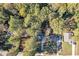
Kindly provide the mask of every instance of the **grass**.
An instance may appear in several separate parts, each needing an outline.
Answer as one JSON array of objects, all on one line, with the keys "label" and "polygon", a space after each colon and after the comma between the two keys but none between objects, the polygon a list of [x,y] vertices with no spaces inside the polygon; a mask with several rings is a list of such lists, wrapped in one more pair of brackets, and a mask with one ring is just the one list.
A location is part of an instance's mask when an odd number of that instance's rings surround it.
[{"label": "grass", "polygon": [[[61,55],[72,55],[72,46],[70,45],[66,42],[62,42],[62,50]],[[77,44],[76,45],[76,55],[79,55],[79,40],[77,39],[73,39],[75,40]]]},{"label": "grass", "polygon": [[61,54],[64,55],[72,55],[72,46],[70,45],[66,42],[62,42],[62,50]]}]

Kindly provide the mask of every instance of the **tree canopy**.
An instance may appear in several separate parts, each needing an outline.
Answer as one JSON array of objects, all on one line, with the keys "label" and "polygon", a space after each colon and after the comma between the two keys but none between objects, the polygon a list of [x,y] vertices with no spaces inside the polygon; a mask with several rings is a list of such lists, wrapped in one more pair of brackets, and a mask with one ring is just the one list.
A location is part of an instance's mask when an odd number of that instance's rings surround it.
[{"label": "tree canopy", "polygon": [[[6,29],[6,31],[9,31],[11,34],[9,38],[7,38],[8,42],[9,43],[14,44],[12,45],[16,47],[13,49],[13,48],[9,50],[15,50],[14,51],[15,53],[13,54],[15,54],[17,50],[17,54],[18,52],[19,48],[18,50],[20,43],[21,45],[20,41],[22,41],[20,40],[25,41],[25,46],[23,47],[25,47],[23,51],[24,55],[36,55],[34,54],[38,51],[36,51],[38,47],[36,45],[38,42],[37,38],[36,38],[39,31],[43,30],[44,32],[46,29],[47,28],[43,28],[42,24],[46,27],[48,28],[49,26],[52,30],[53,28],[53,33],[57,35],[60,35],[58,34],[63,35],[61,34],[65,32],[65,28],[67,30],[71,30],[73,31],[75,35],[74,34],[74,39],[75,37],[77,41],[79,39],[78,35],[79,35],[78,31],[79,33],[79,4],[77,3],[64,3],[60,4],[62,3],[56,4],[47,3],[41,4],[43,3],[38,4],[40,3],[31,4],[27,3],[29,4],[21,4],[23,3],[16,4],[10,3],[12,4],[0,4],[0,25],[3,24],[5,30]],[[26,32],[28,36],[26,37],[22,37],[21,37],[23,33],[24,34],[23,30],[24,31]],[[44,21],[48,21],[49,22],[45,24],[45,23],[43,24]],[[5,27],[7,26],[8,27],[7,29]],[[4,32],[4,31],[3,29],[2,31]],[[0,32],[1,33],[2,33],[1,30]],[[26,38],[28,37],[29,35],[29,38]],[[0,36],[1,36],[1,35],[0,33]]]}]

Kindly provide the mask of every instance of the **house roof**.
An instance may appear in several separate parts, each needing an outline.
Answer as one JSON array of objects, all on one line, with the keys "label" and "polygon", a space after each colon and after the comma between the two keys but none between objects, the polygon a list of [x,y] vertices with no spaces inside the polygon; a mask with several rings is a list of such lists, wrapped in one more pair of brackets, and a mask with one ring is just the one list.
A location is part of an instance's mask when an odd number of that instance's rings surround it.
[{"label": "house roof", "polygon": [[55,42],[60,41],[62,40],[62,36],[61,35],[57,35],[53,34],[51,35],[50,36],[50,40]]}]

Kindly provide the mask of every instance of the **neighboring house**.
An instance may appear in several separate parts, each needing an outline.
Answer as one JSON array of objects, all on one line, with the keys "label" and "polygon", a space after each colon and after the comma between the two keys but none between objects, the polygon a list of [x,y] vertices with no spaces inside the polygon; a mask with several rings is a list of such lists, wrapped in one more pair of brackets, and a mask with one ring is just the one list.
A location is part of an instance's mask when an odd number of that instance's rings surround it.
[{"label": "neighboring house", "polygon": [[71,38],[71,37],[73,33],[71,32],[66,32],[68,33],[64,33],[64,42],[68,42],[70,44],[76,44],[76,42],[72,39]]}]

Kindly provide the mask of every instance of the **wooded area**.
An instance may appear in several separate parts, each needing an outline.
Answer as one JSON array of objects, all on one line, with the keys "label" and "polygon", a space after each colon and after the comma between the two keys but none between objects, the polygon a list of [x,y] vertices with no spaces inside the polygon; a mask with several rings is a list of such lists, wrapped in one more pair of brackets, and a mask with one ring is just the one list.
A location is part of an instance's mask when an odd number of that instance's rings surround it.
[{"label": "wooded area", "polygon": [[[63,49],[62,46],[62,41],[61,43],[57,43],[57,39],[56,41],[54,38],[59,38],[63,41],[64,41],[63,38],[63,33],[68,32],[73,32],[72,38],[76,41],[78,46],[77,45],[77,49],[79,49],[79,4],[77,3],[64,3],[62,4],[58,3],[59,4],[54,3],[56,4],[52,3],[54,4],[49,3],[45,3],[41,4],[43,3],[38,4],[34,3],[35,4],[31,3],[25,4],[20,3],[16,4],[17,3],[13,4],[9,4],[10,3],[6,4],[0,4],[0,50],[7,50],[8,52],[7,56],[8,55],[12,55],[12,56],[16,55],[20,52],[22,52],[24,56],[33,56],[37,53],[45,52],[46,53],[51,54],[55,54],[59,51],[57,50]],[[43,48],[45,48],[42,52],[40,45],[41,47],[41,42],[43,37],[46,37],[47,40],[44,43],[45,47]],[[50,36],[53,35],[53,40],[52,38],[50,41]],[[77,54],[79,54],[79,51],[77,51]],[[63,51],[61,54],[65,54]],[[41,38],[41,39],[38,37],[39,35]],[[61,48],[60,46],[58,45],[61,45]],[[52,40],[54,41],[51,41]],[[58,47],[59,46],[59,49]]]}]

